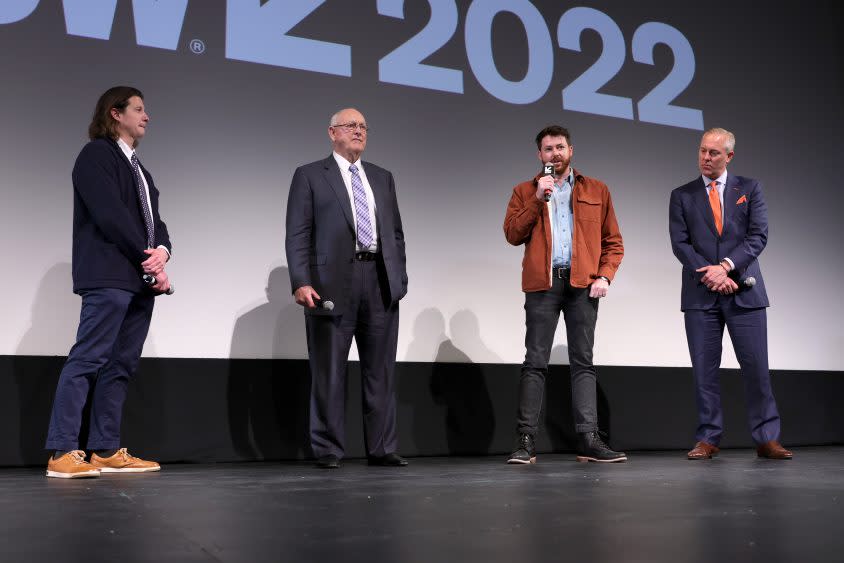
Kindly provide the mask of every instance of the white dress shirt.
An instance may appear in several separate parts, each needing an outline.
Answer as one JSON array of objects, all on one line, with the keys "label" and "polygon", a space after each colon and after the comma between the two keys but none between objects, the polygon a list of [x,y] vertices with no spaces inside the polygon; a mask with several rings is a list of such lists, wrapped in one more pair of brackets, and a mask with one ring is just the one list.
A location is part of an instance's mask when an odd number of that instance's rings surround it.
[{"label": "white dress shirt", "polygon": [[[378,233],[376,221],[374,196],[360,158],[354,164],[357,168],[366,196],[371,228],[372,226],[373,241],[369,248],[363,248],[356,240],[356,251],[361,252],[377,252],[378,248],[377,233]],[[357,234],[357,212],[354,203],[354,196],[351,181],[351,172],[348,168],[353,164],[336,152],[332,153],[339,167],[342,178],[347,189],[354,222],[355,232]]]}]

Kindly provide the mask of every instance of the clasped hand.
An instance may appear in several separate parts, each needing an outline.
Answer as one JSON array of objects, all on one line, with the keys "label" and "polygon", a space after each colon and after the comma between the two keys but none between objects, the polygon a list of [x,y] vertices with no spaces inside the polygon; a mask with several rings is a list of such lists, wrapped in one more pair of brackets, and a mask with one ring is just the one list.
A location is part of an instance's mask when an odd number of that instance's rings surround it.
[{"label": "clasped hand", "polygon": [[735,281],[728,277],[726,269],[719,264],[702,267],[696,270],[699,273],[704,273],[701,281],[710,291],[714,291],[726,295],[735,293],[738,289],[738,285]]}]

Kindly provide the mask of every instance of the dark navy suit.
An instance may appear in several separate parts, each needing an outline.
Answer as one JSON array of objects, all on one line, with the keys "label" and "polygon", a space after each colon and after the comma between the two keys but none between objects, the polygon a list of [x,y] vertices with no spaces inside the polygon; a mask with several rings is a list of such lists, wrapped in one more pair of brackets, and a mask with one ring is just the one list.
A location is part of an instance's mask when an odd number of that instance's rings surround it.
[{"label": "dark navy suit", "polygon": [[[79,154],[72,173],[74,193],[73,244],[72,266],[74,291],[83,298],[76,341],[61,372],[53,405],[46,446],[50,450],[69,451],[77,448],[83,407],[91,390],[91,425],[86,449],[103,450],[119,448],[122,408],[129,380],[136,370],[152,316],[154,294],[142,281],[142,262],[146,260],[147,239],[136,182],[129,160],[114,140],[99,138],[88,143]],[[154,247],[161,245],[171,249],[167,227],[160,219],[158,201],[159,195],[149,171],[140,165],[148,186],[155,233]]]},{"label": "dark navy suit", "polygon": [[[683,265],[682,276],[681,309],[685,312],[686,331],[696,386],[699,423],[695,439],[718,446],[723,430],[719,375],[724,325],[728,329],[744,379],[748,421],[753,439],[758,444],[780,439],[780,420],[771,386],[768,366],[766,310],[769,304],[757,258],[766,246],[768,230],[768,216],[761,185],[757,180],[728,174],[723,195],[723,228],[720,236],[717,231],[704,182],[700,177],[672,191],[670,200],[669,227],[673,252]],[[739,291],[731,295],[721,295],[708,289],[701,281],[703,274],[695,271],[699,268],[717,263],[728,257],[736,267],[729,274],[740,286]],[[756,278],[755,286],[747,288],[742,282],[749,277]]]},{"label": "dark navy suit", "polygon": [[366,453],[377,458],[397,451],[394,375],[399,315],[399,301],[407,292],[407,280],[404,236],[396,196],[394,179],[389,171],[367,162],[362,164],[374,197],[379,252],[376,260],[364,262],[356,259],[356,236],[350,198],[335,157],[330,157],[302,166],[295,171],[289,192],[286,223],[286,250],[292,290],[311,285],[324,302],[331,301],[335,308],[305,308],[309,356],[312,379],[310,423],[312,453],[318,458],[330,455],[344,456],[346,365],[352,338],[356,341],[360,359],[363,388]]}]

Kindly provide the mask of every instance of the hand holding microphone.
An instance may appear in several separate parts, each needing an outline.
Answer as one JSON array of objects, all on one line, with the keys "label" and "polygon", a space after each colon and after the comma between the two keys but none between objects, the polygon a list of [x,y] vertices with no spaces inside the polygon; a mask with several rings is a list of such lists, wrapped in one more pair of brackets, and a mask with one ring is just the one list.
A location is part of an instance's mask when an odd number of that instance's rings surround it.
[{"label": "hand holding microphone", "polygon": [[548,162],[543,165],[543,173],[537,183],[537,198],[549,202],[552,196],[554,185],[555,171],[553,162]]},{"label": "hand holding microphone", "polygon": [[739,280],[737,282],[729,278],[721,288],[717,290],[720,293],[726,295],[733,294],[752,289],[756,285],[756,281],[755,277],[749,276]]},{"label": "hand holding microphone", "polygon": [[[158,283],[157,277],[150,274],[144,274],[142,277],[143,282],[148,286],[152,288]],[[166,290],[161,293],[168,295],[172,295],[174,292],[174,286],[171,282]]]}]

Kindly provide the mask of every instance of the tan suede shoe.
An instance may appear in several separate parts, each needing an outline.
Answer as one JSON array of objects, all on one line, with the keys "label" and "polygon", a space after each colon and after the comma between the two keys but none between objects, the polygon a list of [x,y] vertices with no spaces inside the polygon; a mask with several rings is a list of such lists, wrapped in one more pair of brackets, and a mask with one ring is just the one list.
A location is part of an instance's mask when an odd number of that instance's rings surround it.
[{"label": "tan suede shoe", "polygon": [[143,460],[128,454],[127,448],[121,448],[113,455],[107,458],[103,458],[94,453],[91,455],[91,465],[97,468],[103,473],[135,473],[160,471],[160,465],[156,462]]},{"label": "tan suede shoe", "polygon": [[80,450],[75,450],[67,453],[56,459],[51,456],[47,466],[46,476],[56,478],[75,478],[100,477],[100,470],[89,463],[85,461],[85,453]]}]

